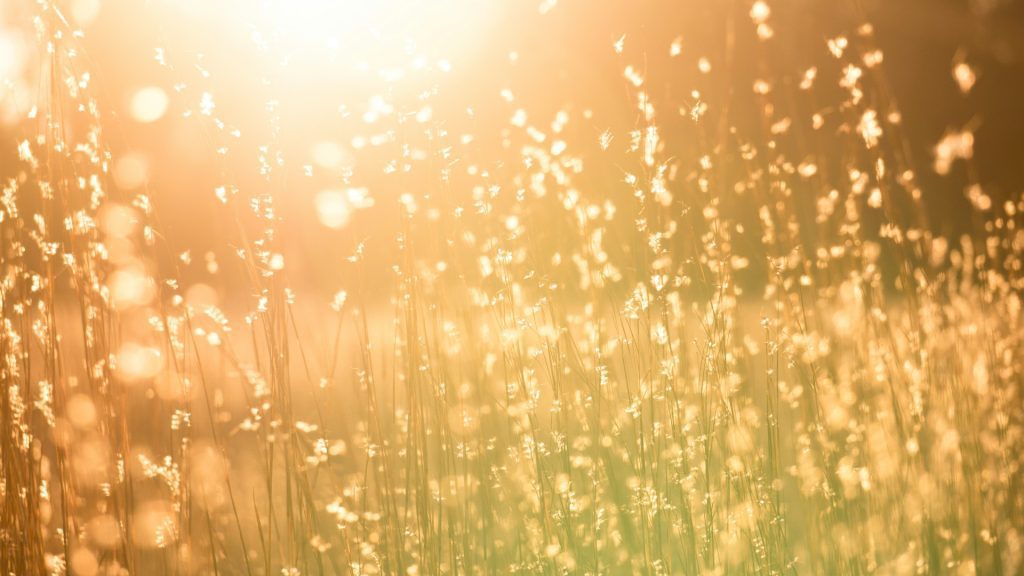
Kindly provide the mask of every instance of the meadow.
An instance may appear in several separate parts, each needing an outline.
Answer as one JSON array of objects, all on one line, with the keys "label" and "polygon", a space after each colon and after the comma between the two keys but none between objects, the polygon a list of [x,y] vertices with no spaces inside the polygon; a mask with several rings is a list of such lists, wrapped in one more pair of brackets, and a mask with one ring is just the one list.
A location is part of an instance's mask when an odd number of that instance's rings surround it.
[{"label": "meadow", "polygon": [[[974,118],[984,107],[971,99],[1000,76],[978,68],[983,55],[959,51],[932,86],[978,109],[923,146],[906,125],[869,3],[384,0],[379,3],[16,0],[0,9],[0,39],[21,39],[21,68],[2,64],[0,153],[0,571],[5,575],[320,574],[1024,574],[1024,197],[1015,189],[989,185]],[[1020,163],[990,146],[995,163]],[[121,34],[147,49],[124,51]]]}]

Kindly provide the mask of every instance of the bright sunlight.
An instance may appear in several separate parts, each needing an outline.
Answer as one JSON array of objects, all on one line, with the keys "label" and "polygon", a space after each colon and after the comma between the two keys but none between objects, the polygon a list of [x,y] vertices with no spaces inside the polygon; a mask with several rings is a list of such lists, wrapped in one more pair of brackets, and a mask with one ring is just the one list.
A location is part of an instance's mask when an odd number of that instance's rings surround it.
[{"label": "bright sunlight", "polygon": [[4,0],[0,16],[0,574],[13,576],[614,575],[1020,575],[1024,571],[1024,41],[1021,0]]}]

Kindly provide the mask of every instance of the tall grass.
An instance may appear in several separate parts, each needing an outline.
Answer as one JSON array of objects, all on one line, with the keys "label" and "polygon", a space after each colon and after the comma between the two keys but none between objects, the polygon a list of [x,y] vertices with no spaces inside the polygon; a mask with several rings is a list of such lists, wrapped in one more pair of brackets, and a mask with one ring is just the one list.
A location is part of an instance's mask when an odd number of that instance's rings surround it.
[{"label": "tall grass", "polygon": [[[769,71],[749,102],[759,126],[750,133],[733,127],[729,100],[686,99],[682,126],[650,95],[635,68],[626,71],[627,106],[639,111],[632,132],[594,135],[563,129],[585,115],[573,110],[504,127],[500,151],[460,177],[437,167],[452,135],[438,135],[433,167],[400,198],[374,198],[393,207],[395,237],[366,236],[381,248],[369,259],[361,247],[344,262],[345,290],[324,299],[293,271],[277,203],[290,191],[274,140],[262,151],[266,181],[250,190],[224,173],[221,242],[237,256],[243,307],[196,302],[183,285],[192,259],[161,233],[160,211],[146,195],[113,188],[108,126],[75,35],[56,4],[32,5],[43,60],[37,108],[16,143],[18,158],[0,203],[3,396],[0,400],[0,567],[4,574],[783,574],[1019,574],[1022,570],[1022,359],[1020,195],[993,198],[974,186],[970,234],[946,239],[925,218],[929,192],[920,188],[868,23],[820,44],[825,63],[811,71]],[[729,32],[771,38],[771,14],[761,2],[735,14]],[[938,159],[972,164],[969,143],[958,136],[937,148]],[[356,210],[351,227],[373,232]],[[771,81],[797,72],[797,82]],[[739,26],[749,8],[753,26]]]}]

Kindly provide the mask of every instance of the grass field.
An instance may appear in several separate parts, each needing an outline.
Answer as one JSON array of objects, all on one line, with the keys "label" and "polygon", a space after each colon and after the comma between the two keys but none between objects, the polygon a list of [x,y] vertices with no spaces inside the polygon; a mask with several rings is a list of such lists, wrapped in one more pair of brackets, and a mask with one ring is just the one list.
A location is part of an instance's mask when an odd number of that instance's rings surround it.
[{"label": "grass field", "polygon": [[[1022,190],[988,185],[974,148],[984,107],[922,146],[900,107],[868,3],[754,2],[669,3],[441,1],[169,2],[14,0],[0,10],[0,47],[21,46],[0,55],[0,178],[0,570],[4,575],[631,574],[1024,574],[1024,344]],[[977,106],[973,92],[1000,80],[961,50],[943,71],[946,84],[919,86]],[[1021,162],[988,147],[996,162]]]}]

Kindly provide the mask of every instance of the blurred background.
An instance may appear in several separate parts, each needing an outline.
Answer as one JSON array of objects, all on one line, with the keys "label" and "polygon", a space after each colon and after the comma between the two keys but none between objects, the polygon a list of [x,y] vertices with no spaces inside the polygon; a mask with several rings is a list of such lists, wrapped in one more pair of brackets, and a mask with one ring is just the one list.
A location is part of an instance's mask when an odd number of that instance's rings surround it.
[{"label": "blurred background", "polygon": [[[260,2],[180,0],[68,0],[62,14],[80,34],[80,62],[95,89],[113,159],[108,187],[127,196],[143,191],[150,197],[169,245],[202,263],[230,261],[222,230],[229,225],[216,192],[272,193],[290,247],[289,266],[304,281],[336,287],[341,268],[322,263],[343,262],[362,243],[368,254],[387,249],[398,230],[401,194],[413,191],[454,207],[471,205],[473,189],[516,186],[502,170],[517,161],[516,127],[551,125],[560,111],[570,116],[564,139],[576,154],[598,152],[602,134],[619,135],[598,169],[586,170],[581,188],[610,190],[622,182],[624,135],[640,122],[624,66],[635,70],[659,112],[658,123],[669,156],[697,157],[700,137],[687,113],[698,89],[712,119],[725,117],[738,134],[756,140],[762,108],[750,86],[767,78],[779,93],[798,84],[808,68],[819,68],[827,87],[838,74],[825,47],[829,39],[869,22],[873,27],[872,47],[883,54],[878,85],[867,97],[888,96],[883,113],[899,112],[903,140],[935,232],[954,237],[969,230],[967,187],[977,183],[995,200],[1020,191],[1024,168],[1024,5],[1012,0],[902,0],[839,2],[788,0],[771,3],[769,39],[761,38],[747,2],[569,0],[522,2],[451,0],[432,2]],[[0,9],[0,175],[11,178],[17,142],[36,128],[30,112],[47,72],[33,32],[30,0],[5,2]],[[973,133],[973,161],[936,170],[936,147],[945,135],[966,129]],[[793,115],[808,117],[819,110],[792,100]],[[230,273],[217,280],[224,288],[232,282]]]}]

